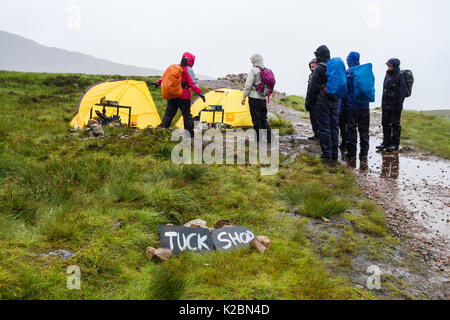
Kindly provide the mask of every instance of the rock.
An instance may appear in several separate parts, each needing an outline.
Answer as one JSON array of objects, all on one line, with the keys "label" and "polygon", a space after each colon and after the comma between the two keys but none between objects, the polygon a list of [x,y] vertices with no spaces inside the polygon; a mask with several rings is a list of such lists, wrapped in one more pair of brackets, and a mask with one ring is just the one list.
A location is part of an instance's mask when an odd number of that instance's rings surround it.
[{"label": "rock", "polygon": [[102,126],[97,124],[94,124],[90,126],[90,128],[95,136],[98,137],[103,137],[105,135],[103,130]]},{"label": "rock", "polygon": [[156,257],[158,259],[161,261],[166,261],[170,259],[172,255],[172,250],[162,248],[156,249],[152,247],[148,247],[145,254],[148,259],[152,259]]},{"label": "rock", "polygon": [[237,226],[239,225],[237,220],[232,218],[231,219],[221,220],[217,221],[214,225],[214,228],[217,229],[224,228],[226,225],[228,228],[231,227]]},{"label": "rock", "polygon": [[88,121],[88,125],[87,123],[88,127],[89,127],[93,125],[98,125],[98,124],[97,120],[93,119],[91,119]]},{"label": "rock", "polygon": [[264,254],[267,248],[257,239],[253,239],[250,243],[251,247],[257,250],[259,253]]},{"label": "rock", "polygon": [[148,259],[152,259],[154,257],[156,249],[152,247],[147,247],[145,255]]},{"label": "rock", "polygon": [[195,219],[197,220],[193,220],[188,222],[183,226],[188,227],[192,227],[194,225],[202,225],[206,226],[207,225],[206,221],[199,219]]},{"label": "rock", "polygon": [[207,226],[204,224],[193,224],[189,227],[194,228],[210,229],[207,227],[209,226]]},{"label": "rock", "polygon": [[126,222],[122,220],[120,220],[114,225],[113,229],[117,230],[118,229],[122,228],[125,224]]},{"label": "rock", "polygon": [[257,240],[267,248],[271,246],[271,241],[265,236],[259,236],[258,238],[257,236]]},{"label": "rock", "polygon": [[277,115],[275,113],[269,112],[267,114],[267,119],[270,121],[277,121],[278,119]]},{"label": "rock", "polygon": [[161,261],[166,261],[170,259],[172,255],[172,250],[168,249],[159,248],[161,249],[155,249],[154,256],[156,257]]},{"label": "rock", "polygon": [[39,257],[48,257],[50,256],[63,258],[63,260],[69,260],[76,254],[66,250],[56,250],[54,251],[53,251],[39,255]]}]

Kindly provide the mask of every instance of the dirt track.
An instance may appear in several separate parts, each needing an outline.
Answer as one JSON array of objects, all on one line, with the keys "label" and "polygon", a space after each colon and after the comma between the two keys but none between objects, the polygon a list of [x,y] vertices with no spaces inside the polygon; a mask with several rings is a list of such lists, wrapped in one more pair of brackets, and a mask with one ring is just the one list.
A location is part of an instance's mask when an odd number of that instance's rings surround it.
[{"label": "dirt track", "polygon": [[[423,155],[417,152],[386,154],[376,153],[375,146],[380,142],[378,138],[381,134],[381,115],[377,112],[373,112],[371,118],[371,149],[367,166],[363,166],[359,163],[346,163],[343,158],[341,163],[347,166],[357,179],[359,185],[367,197],[375,201],[384,210],[389,221],[392,232],[405,242],[426,262],[435,268],[445,272],[449,272],[450,254],[450,229],[449,225],[450,213],[450,162],[442,159]],[[300,148],[309,153],[318,154],[320,149],[317,143],[308,141],[306,138],[312,135],[308,115],[271,102],[269,110],[293,122],[297,137],[290,137],[300,142]]]}]

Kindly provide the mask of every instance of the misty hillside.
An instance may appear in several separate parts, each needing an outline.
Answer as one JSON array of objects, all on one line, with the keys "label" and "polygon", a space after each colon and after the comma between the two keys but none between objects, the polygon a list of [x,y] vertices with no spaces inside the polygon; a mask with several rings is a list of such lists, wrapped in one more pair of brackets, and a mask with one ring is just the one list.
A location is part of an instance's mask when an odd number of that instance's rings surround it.
[{"label": "misty hillside", "polygon": [[115,74],[127,76],[138,76],[161,75],[162,71],[154,69],[143,68],[115,63],[80,53],[44,46],[23,37],[6,32],[0,31],[0,70],[27,72],[69,73],[104,74]]}]

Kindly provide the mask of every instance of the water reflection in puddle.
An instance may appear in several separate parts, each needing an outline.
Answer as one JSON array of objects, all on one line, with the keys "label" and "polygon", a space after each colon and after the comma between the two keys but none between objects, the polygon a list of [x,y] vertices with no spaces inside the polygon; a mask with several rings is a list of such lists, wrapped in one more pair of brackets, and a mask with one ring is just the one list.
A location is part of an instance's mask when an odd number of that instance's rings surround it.
[{"label": "water reflection in puddle", "polygon": [[366,163],[357,161],[347,164],[372,179],[388,179],[392,190],[382,190],[386,192],[394,193],[397,199],[410,211],[414,213],[414,218],[434,233],[442,236],[450,242],[450,162],[446,160],[430,157],[425,157],[421,158],[397,152],[391,153],[377,152],[376,146],[382,143],[378,138],[372,138],[368,162]]}]

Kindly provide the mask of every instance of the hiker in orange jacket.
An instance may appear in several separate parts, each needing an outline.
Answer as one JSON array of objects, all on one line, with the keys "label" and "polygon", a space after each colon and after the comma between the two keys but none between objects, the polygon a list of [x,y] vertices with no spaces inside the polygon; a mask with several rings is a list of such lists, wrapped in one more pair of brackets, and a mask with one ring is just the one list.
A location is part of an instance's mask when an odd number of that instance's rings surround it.
[{"label": "hiker in orange jacket", "polygon": [[[190,109],[191,107],[191,101],[192,97],[191,90],[195,92],[203,101],[207,101],[202,91],[196,84],[197,81],[193,69],[195,62],[195,56],[188,52],[183,54],[181,65],[183,66],[182,81],[181,83],[183,88],[182,95],[176,98],[177,99],[168,100],[167,108],[160,127],[163,128],[169,128],[179,108],[181,110],[184,121],[184,127],[194,138],[194,124]],[[158,85],[161,86],[162,82],[162,77],[158,81]]]}]

